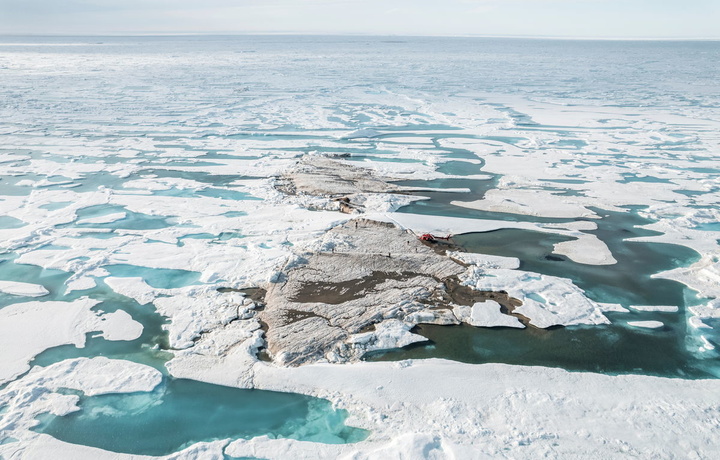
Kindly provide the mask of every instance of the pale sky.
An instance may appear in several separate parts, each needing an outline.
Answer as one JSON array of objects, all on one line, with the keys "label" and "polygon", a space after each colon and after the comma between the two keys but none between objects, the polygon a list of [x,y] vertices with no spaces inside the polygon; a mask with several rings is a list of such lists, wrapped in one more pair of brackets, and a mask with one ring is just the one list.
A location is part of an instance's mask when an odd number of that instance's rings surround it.
[{"label": "pale sky", "polygon": [[314,34],[436,35],[533,36],[602,38],[707,38],[720,39],[720,0],[371,0],[0,0],[0,34],[113,34],[192,33],[291,33]]}]

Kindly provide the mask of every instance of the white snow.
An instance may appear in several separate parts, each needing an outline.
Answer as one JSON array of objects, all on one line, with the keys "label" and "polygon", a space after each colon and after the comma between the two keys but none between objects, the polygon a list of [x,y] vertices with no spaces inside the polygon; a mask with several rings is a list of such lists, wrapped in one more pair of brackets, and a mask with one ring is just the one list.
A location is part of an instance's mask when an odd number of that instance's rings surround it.
[{"label": "white snow", "polygon": [[15,281],[6,281],[0,280],[0,292],[17,296],[32,297],[41,297],[50,293],[44,286],[35,284]]},{"label": "white snow", "polygon": [[530,319],[530,324],[540,328],[545,328],[555,325],[608,324],[609,320],[603,315],[604,307],[586,297],[583,291],[567,279],[516,270],[501,269],[485,270],[475,267],[471,267],[461,278],[464,282],[478,290],[505,291],[511,296],[523,302],[522,306],[516,308],[514,312],[522,315]]},{"label": "white snow", "polygon": [[579,204],[569,201],[567,197],[558,197],[552,193],[541,190],[503,189],[488,190],[483,200],[471,202],[454,201],[450,204],[462,207],[478,210],[510,213],[536,216],[562,218],[592,217],[596,214]]},{"label": "white snow", "polygon": [[126,218],[127,214],[124,212],[115,213],[107,214],[102,216],[91,218],[87,218],[76,221],[76,224],[99,224],[112,223],[122,219]]},{"label": "white snow", "polygon": [[101,315],[95,313],[90,309],[100,302],[87,298],[81,298],[72,302],[51,301],[47,302],[32,302],[13,304],[0,309],[0,383],[11,380],[29,369],[29,361],[37,354],[49,348],[66,344],[72,344],[80,348],[84,346],[86,332],[100,331],[109,340],[133,340],[137,338],[143,326],[131,319],[129,315],[120,313]]},{"label": "white snow", "polygon": [[658,329],[664,327],[664,323],[658,321],[654,321],[651,320],[647,321],[628,321],[627,324],[634,327],[652,329]]},{"label": "white snow", "polygon": [[0,421],[0,432],[6,437],[17,439],[21,442],[12,442],[0,445],[0,458],[85,458],[89,459],[102,458],[129,459],[138,457],[113,453],[90,447],[75,445],[59,441],[48,435],[33,432],[29,429],[37,424],[36,415],[48,412],[55,415],[61,416],[78,410],[77,404],[78,396],[65,393],[58,393],[59,389],[72,389],[81,391],[88,396],[116,393],[150,392],[161,383],[162,373],[148,366],[127,361],[97,357],[95,358],[78,358],[59,362],[46,367],[35,367],[21,378],[10,383],[0,391],[0,406],[4,406],[4,411]]},{"label": "white snow", "polygon": [[678,306],[671,306],[649,305],[631,305],[629,308],[636,311],[653,312],[678,312],[679,308]]},{"label": "white snow", "polygon": [[348,344],[361,347],[366,353],[371,351],[401,348],[414,343],[428,341],[425,337],[410,332],[411,326],[404,323],[398,320],[390,320],[377,324],[374,331],[352,335],[351,337],[346,340]]},{"label": "white snow", "polygon": [[628,454],[643,457],[683,457],[691,450],[701,457],[711,456],[717,447],[718,426],[710,421],[720,415],[716,395],[720,385],[717,381],[668,379],[644,376],[609,376],[587,373],[571,373],[558,369],[491,364],[475,365],[432,359],[394,363],[365,363],[350,365],[317,364],[284,370],[257,362],[253,370],[254,385],[264,388],[283,391],[293,391],[331,398],[338,407],[349,410],[355,423],[373,431],[367,441],[349,445],[330,445],[264,438],[233,441],[226,451],[229,455],[281,458],[288,454],[297,459],[324,458],[407,458],[408,453],[422,452],[421,458],[499,458],[512,453],[513,458],[600,456],[607,458],[622,457]]},{"label": "white snow", "polygon": [[487,301],[475,303],[472,307],[462,306],[457,306],[453,308],[455,315],[461,321],[477,327],[501,327],[524,328],[525,326],[520,322],[518,318],[504,314],[500,311],[501,307],[498,303],[492,300],[485,300]]},{"label": "white snow", "polygon": [[473,253],[469,253],[454,251],[450,251],[446,254],[452,258],[465,264],[472,265],[485,269],[518,269],[520,266],[520,261],[516,258]]},{"label": "white snow", "polygon": [[588,234],[584,234],[576,239],[555,244],[553,253],[564,255],[575,262],[590,265],[614,265],[618,261],[613,257],[606,244],[594,235]]},{"label": "white snow", "polygon": [[131,341],[140,337],[143,330],[142,324],[132,319],[130,314],[122,310],[117,311],[100,316],[98,326],[101,328],[102,336],[105,340],[116,341]]}]

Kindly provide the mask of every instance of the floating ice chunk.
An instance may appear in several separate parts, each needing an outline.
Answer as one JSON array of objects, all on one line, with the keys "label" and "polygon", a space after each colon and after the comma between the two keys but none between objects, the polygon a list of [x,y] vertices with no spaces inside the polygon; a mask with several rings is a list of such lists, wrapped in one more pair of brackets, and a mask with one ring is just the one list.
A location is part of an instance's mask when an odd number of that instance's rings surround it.
[{"label": "floating ice chunk", "polygon": [[[675,280],[697,291],[700,297],[716,298],[720,298],[720,254],[717,249],[717,243],[711,239],[710,242],[712,249],[708,249],[706,254],[698,261],[689,267],[681,267],[652,276],[654,277]],[[674,244],[687,245],[695,240],[689,240],[675,239],[671,238],[666,242]],[[720,300],[715,308],[720,312]],[[636,238],[632,241],[642,241],[648,238],[638,239]],[[705,252],[699,247],[701,253]]]},{"label": "floating ice chunk", "polygon": [[589,265],[612,265],[618,262],[613,256],[606,244],[594,235],[587,234],[583,234],[576,239],[555,244],[553,252],[557,254],[564,255],[574,262]]},{"label": "floating ice chunk", "polygon": [[703,345],[701,348],[701,351],[711,351],[715,349],[716,347],[704,336],[700,336],[700,340],[702,341]]},{"label": "floating ice chunk", "polygon": [[627,324],[633,327],[652,329],[658,329],[664,327],[664,323],[657,321],[653,321],[628,321]]},{"label": "floating ice chunk", "polygon": [[132,298],[138,303],[142,305],[148,304],[154,300],[156,296],[156,289],[150,286],[140,277],[107,277],[104,281],[112,290],[119,294]]},{"label": "floating ice chunk", "polygon": [[119,212],[105,215],[93,218],[88,218],[79,220],[75,223],[80,224],[103,224],[115,222],[122,219],[126,218],[127,214],[124,212]]},{"label": "floating ice chunk", "polygon": [[597,230],[598,227],[596,222],[583,220],[578,221],[573,221],[557,223],[546,223],[542,224],[543,227],[549,229],[554,228],[558,229],[562,229],[572,231],[588,231]]},{"label": "floating ice chunk", "polygon": [[363,348],[366,353],[372,351],[399,348],[404,347],[413,343],[427,341],[428,339],[417,334],[411,333],[409,325],[399,320],[393,319],[382,322],[376,325],[376,330],[369,332],[356,334],[347,339],[347,343],[356,347]]},{"label": "floating ice chunk", "polygon": [[578,203],[571,202],[565,197],[558,196],[550,191],[517,189],[494,189],[488,191],[482,200],[470,202],[456,201],[451,202],[452,205],[483,211],[512,213],[524,215],[561,218],[594,217],[595,213]]},{"label": "floating ice chunk", "polygon": [[609,303],[598,303],[598,304],[603,312],[627,312],[631,311],[626,308],[624,308],[621,304]]},{"label": "floating ice chunk", "polygon": [[515,317],[501,313],[501,305],[491,299],[484,302],[480,302],[476,303],[471,307],[462,306],[453,308],[453,310],[460,321],[478,327],[501,327],[524,328],[525,326]]},{"label": "floating ice chunk", "polygon": [[174,377],[197,379],[198,374],[202,374],[202,381],[224,385],[247,387],[252,387],[252,373],[247,371],[258,361],[257,354],[259,348],[265,345],[264,334],[257,319],[250,318],[233,321],[222,327],[217,327],[199,337],[192,347],[186,349],[173,351],[174,355],[173,359],[166,364],[166,368]]},{"label": "floating ice chunk", "polygon": [[132,341],[142,336],[143,328],[142,324],[132,319],[131,315],[121,309],[104,315],[98,318],[97,327],[102,330],[102,337],[107,340],[114,341]]},{"label": "floating ice chunk", "polygon": [[679,308],[678,306],[665,306],[643,305],[632,305],[628,308],[638,311],[651,312],[678,312]]},{"label": "floating ice chunk", "polygon": [[95,280],[89,276],[85,276],[66,282],[66,294],[74,291],[78,291],[90,289],[94,288],[97,284]]},{"label": "floating ice chunk", "polygon": [[702,321],[702,318],[695,316],[691,316],[688,320],[689,325],[693,328],[696,329],[712,329],[712,327],[706,324]]},{"label": "floating ice chunk", "polygon": [[49,294],[49,292],[44,286],[35,284],[13,281],[4,281],[0,280],[0,292],[17,296],[34,297],[40,297]]}]

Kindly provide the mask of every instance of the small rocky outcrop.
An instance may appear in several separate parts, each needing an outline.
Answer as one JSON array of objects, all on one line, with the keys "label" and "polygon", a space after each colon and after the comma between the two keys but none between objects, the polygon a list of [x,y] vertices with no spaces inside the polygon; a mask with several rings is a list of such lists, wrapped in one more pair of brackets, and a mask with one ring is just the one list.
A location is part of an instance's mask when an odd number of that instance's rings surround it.
[{"label": "small rocky outcrop", "polygon": [[465,266],[446,256],[439,254],[429,245],[421,243],[414,234],[390,224],[358,219],[332,229],[318,243],[317,250],[300,256],[288,264],[268,288],[265,298],[266,307],[258,316],[267,327],[266,336],[268,354],[280,365],[296,365],[325,360],[333,362],[357,361],[368,351],[402,346],[425,339],[409,332],[417,323],[459,324],[461,320],[453,312],[454,307],[473,304],[490,298],[501,299],[512,308],[509,298],[498,293],[475,291],[457,284],[457,276],[465,271]]}]

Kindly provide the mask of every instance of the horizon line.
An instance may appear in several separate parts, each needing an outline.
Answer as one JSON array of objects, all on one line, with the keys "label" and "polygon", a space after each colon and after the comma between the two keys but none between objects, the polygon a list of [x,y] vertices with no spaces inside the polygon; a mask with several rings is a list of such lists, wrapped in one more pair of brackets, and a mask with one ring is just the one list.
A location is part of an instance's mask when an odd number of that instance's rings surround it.
[{"label": "horizon line", "polygon": [[542,40],[568,40],[591,41],[720,41],[720,37],[634,37],[612,36],[605,37],[593,36],[517,35],[491,34],[408,34],[376,33],[310,32],[274,31],[256,32],[221,31],[215,32],[185,32],[181,31],[165,32],[156,31],[154,32],[80,33],[6,33],[0,32],[0,37],[180,37],[203,36],[207,37],[248,36],[307,36],[328,37],[332,36],[339,37],[385,37],[408,38],[492,38]]}]

